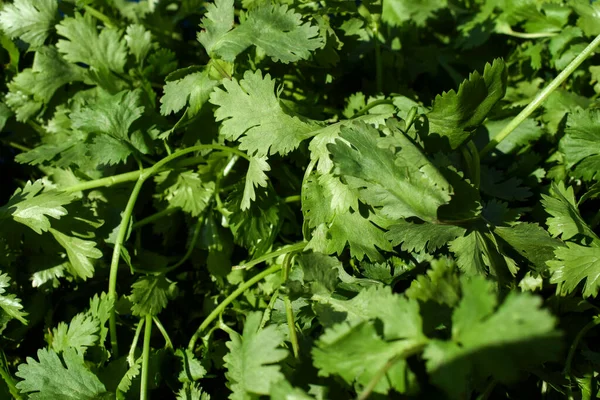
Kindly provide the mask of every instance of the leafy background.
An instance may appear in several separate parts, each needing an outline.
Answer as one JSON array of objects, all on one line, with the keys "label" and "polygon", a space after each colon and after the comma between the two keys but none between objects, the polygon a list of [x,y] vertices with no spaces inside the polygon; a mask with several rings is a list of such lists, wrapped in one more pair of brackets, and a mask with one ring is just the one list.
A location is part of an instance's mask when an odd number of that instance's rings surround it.
[{"label": "leafy background", "polygon": [[[2,4],[0,20],[3,73],[0,109],[0,335],[0,399],[109,399],[150,398],[206,399],[493,398],[596,398],[599,364],[597,295],[600,287],[599,190],[600,165],[599,58],[588,45],[600,31],[600,3],[584,0],[444,0],[322,1],[16,0]],[[508,124],[564,69],[574,65],[579,54],[587,59],[530,115],[497,144]]]}]

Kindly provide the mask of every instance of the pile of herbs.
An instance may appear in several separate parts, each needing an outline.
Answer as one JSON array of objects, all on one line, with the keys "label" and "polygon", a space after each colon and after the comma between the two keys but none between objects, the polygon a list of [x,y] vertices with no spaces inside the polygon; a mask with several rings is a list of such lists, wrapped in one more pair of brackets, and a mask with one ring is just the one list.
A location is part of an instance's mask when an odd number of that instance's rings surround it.
[{"label": "pile of herbs", "polygon": [[600,366],[600,313],[597,297],[600,286],[600,56],[594,53],[600,37],[600,2],[581,0],[417,0],[348,1],[264,0],[13,0],[0,7],[2,81],[0,109],[0,399],[8,399],[302,399],[596,399]]}]

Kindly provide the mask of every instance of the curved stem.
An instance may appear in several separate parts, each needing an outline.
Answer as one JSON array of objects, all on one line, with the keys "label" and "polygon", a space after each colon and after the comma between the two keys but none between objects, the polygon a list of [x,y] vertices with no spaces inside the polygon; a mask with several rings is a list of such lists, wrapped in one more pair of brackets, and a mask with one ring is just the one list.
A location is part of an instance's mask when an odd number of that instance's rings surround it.
[{"label": "curved stem", "polygon": [[188,350],[193,351],[197,340],[205,329],[224,311],[226,307],[249,288],[263,279],[267,276],[279,271],[282,269],[282,265],[274,265],[252,277],[252,278],[242,284],[224,300],[213,310],[201,324],[192,337],[188,345]]},{"label": "curved stem", "polygon": [[65,192],[76,192],[88,190],[97,188],[102,187],[109,187],[118,184],[126,182],[136,181],[140,176],[144,170],[138,170],[130,172],[112,176],[93,180],[85,182],[62,189]]},{"label": "curved stem", "polygon": [[153,320],[165,340],[165,348],[172,349],[174,348],[171,340],[166,330],[158,318],[159,317],[153,316]]},{"label": "curved stem", "polygon": [[107,27],[116,27],[116,24],[107,16],[94,8],[91,8],[93,7],[85,5],[84,9],[87,13],[91,15],[97,19],[102,21]]},{"label": "curved stem", "polygon": [[308,242],[300,242],[293,245],[288,246],[266,254],[256,259],[250,261],[246,263],[238,265],[232,268],[236,270],[243,269],[249,269],[258,264],[269,260],[285,254],[299,251],[303,250],[306,246]]},{"label": "curved stem", "polygon": [[493,149],[511,133],[541,105],[549,96],[556,89],[580,66],[582,62],[592,54],[594,50],[600,43],[600,34],[555,78],[555,79],[537,95],[535,99],[529,104],[513,119],[481,150],[480,157],[484,156]]},{"label": "curved stem", "polygon": [[382,105],[393,105],[393,101],[388,99],[380,99],[371,102],[364,107],[351,117],[354,118],[361,116],[365,114],[371,109],[377,106]]},{"label": "curved stem", "polygon": [[162,218],[170,215],[180,210],[179,208],[169,207],[149,216],[133,224],[132,230],[136,230],[144,226],[154,222]]},{"label": "curved stem", "polygon": [[[298,338],[295,325],[295,321],[293,309],[290,298],[288,293],[286,292],[284,299],[285,306],[286,312],[286,317],[289,331],[290,339],[292,346],[294,356],[297,360],[299,357],[299,345]],[[286,284],[289,276],[289,272],[291,267],[291,261],[294,253],[288,253],[285,258],[283,263],[282,274],[282,278],[283,284]]]},{"label": "curved stem", "polygon": [[140,319],[136,328],[136,331],[127,357],[127,361],[129,365],[130,369],[134,365],[136,361],[135,356],[135,352],[139,338],[140,335],[145,322],[145,319]]},{"label": "curved stem", "polygon": [[149,369],[150,347],[150,342],[152,330],[152,315],[149,314],[145,316],[145,328],[143,348],[142,359],[141,383],[140,394],[140,400],[148,400],[148,383]]},{"label": "curved stem", "polygon": [[[136,201],[145,180],[140,176],[134,187],[130,196],[122,217],[114,247],[110,267],[108,297],[113,304],[116,304],[117,298],[116,288],[118,272],[118,267],[121,255],[121,251]],[[109,326],[111,341],[111,346],[115,357],[118,357],[118,346],[116,324],[116,311],[114,306],[109,317]]]}]

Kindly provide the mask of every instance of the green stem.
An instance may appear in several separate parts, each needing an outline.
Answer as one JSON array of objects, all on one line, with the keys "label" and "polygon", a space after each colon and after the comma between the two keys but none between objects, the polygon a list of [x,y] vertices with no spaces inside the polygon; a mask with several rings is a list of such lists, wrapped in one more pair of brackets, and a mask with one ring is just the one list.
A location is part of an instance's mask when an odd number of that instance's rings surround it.
[{"label": "green stem", "polygon": [[[19,391],[16,387],[15,381],[9,371],[6,362],[3,360],[0,366],[0,377],[3,379],[7,386],[11,395],[12,395],[15,400],[23,400]],[[2,353],[3,359],[4,357],[4,353]]]},{"label": "green stem", "polygon": [[493,149],[511,133],[537,109],[549,96],[556,89],[580,66],[582,62],[592,54],[594,50],[600,43],[600,34],[555,78],[555,79],[537,95],[535,99],[530,103],[513,119],[481,150],[480,157],[484,156]]},{"label": "green stem", "polygon": [[165,348],[169,349],[173,349],[174,348],[171,340],[166,330],[158,318],[159,317],[153,316],[153,320],[165,340]]},{"label": "green stem", "polygon": [[286,203],[291,203],[300,202],[301,200],[301,196],[299,195],[293,195],[295,196],[290,196],[283,198],[283,202]]},{"label": "green stem", "polygon": [[141,381],[140,394],[140,400],[148,400],[148,384],[149,370],[150,348],[150,342],[152,330],[152,315],[145,315],[145,328],[143,348],[142,361]]},{"label": "green stem", "polygon": [[351,117],[354,118],[361,116],[365,114],[371,109],[377,106],[382,105],[393,105],[393,101],[388,99],[380,99],[371,102],[364,107]]},{"label": "green stem", "polygon": [[140,319],[136,328],[136,331],[127,357],[127,361],[130,368],[134,365],[136,361],[135,356],[135,350],[136,350],[140,335],[145,322],[145,319]]},{"label": "green stem", "polygon": [[112,176],[85,182],[72,186],[63,189],[63,191],[68,192],[76,192],[88,190],[97,188],[102,187],[109,187],[121,183],[134,181],[138,180],[143,171],[144,170],[138,170],[130,172]]},{"label": "green stem", "polygon": [[237,266],[234,266],[233,269],[249,269],[258,264],[280,256],[289,253],[300,251],[306,247],[307,243],[305,242],[300,242],[293,245],[287,246],[266,254],[258,258]]},{"label": "green stem", "polygon": [[193,351],[197,340],[205,329],[224,311],[226,307],[249,288],[266,277],[281,270],[283,265],[274,265],[267,269],[262,271],[242,284],[224,300],[213,310],[201,324],[192,337],[188,345],[188,350]]},{"label": "green stem", "polygon": [[26,152],[30,151],[31,149],[18,143],[11,141],[2,141],[9,146],[21,151]]},{"label": "green stem", "polygon": [[144,226],[154,222],[181,210],[178,208],[169,207],[156,213],[149,216],[133,224],[132,229],[135,230],[139,229]]},{"label": "green stem", "polygon": [[[111,260],[109,278],[108,298],[116,305],[117,300],[117,294],[116,290],[118,271],[118,267],[121,255],[121,251],[136,201],[145,180],[140,176],[133,189],[123,214],[115,243]],[[118,346],[116,322],[116,307],[113,307],[110,314],[109,322],[109,326],[111,342],[111,346],[115,359],[118,355]]]},{"label": "green stem", "polygon": [[107,27],[116,27],[116,25],[112,20],[112,19],[107,16],[99,11],[89,6],[84,6],[84,10],[91,15],[97,19],[102,21]]},{"label": "green stem", "polygon": [[536,32],[532,33],[520,32],[515,31],[509,26],[507,26],[502,28],[498,31],[499,33],[519,38],[526,39],[534,39],[552,37],[558,35],[558,32]]},{"label": "green stem", "polygon": [[[290,339],[292,346],[294,356],[297,360],[299,357],[299,345],[298,338],[295,325],[295,321],[292,304],[287,292],[284,297],[284,301],[285,305],[287,322],[289,331]],[[283,263],[282,274],[282,278],[283,284],[286,284],[288,279],[291,265],[291,261],[294,253],[288,253],[285,258]]]}]

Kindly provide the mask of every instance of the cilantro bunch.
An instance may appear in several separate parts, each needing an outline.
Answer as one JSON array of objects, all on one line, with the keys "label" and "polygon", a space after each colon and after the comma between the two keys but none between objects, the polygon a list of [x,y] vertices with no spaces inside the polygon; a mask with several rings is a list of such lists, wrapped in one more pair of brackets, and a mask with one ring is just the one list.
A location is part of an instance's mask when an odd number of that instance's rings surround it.
[{"label": "cilantro bunch", "polygon": [[598,294],[600,287],[600,211],[600,83],[600,3],[583,0],[380,0],[376,1],[150,0],[11,0],[0,4],[0,58],[4,67],[0,100],[0,381],[0,398],[27,399],[307,399],[394,398],[413,399],[596,398],[600,366]]}]

